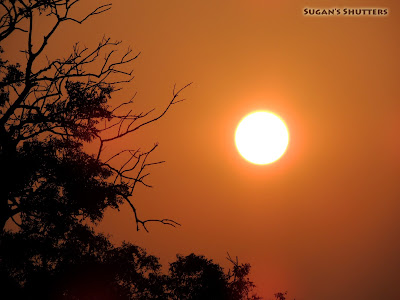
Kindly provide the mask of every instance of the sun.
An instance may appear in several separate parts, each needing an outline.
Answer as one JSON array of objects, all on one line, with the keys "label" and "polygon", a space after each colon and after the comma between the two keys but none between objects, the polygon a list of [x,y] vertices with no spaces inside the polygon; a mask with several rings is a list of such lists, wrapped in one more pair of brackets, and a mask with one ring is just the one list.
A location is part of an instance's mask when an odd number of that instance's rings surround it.
[{"label": "sun", "polygon": [[283,155],[287,148],[289,140],[289,135],[288,130],[283,120],[273,113],[265,111],[256,111],[246,116],[242,119],[237,127],[235,134],[235,141],[238,151],[244,159],[254,164],[260,165],[269,164],[276,161]]}]

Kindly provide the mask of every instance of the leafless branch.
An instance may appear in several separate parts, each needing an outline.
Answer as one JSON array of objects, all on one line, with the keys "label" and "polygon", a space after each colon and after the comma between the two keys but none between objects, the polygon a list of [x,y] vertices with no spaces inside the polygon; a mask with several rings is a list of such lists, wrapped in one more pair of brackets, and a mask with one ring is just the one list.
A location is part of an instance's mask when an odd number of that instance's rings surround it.
[{"label": "leafless branch", "polygon": [[137,210],[136,209],[129,198],[126,198],[125,200],[130,206],[134,214],[136,225],[136,229],[138,232],[140,228],[139,225],[142,225],[146,232],[150,232],[149,231],[146,226],[146,223],[156,222],[160,223],[174,227],[179,226],[181,226],[181,224],[173,220],[169,219],[152,219],[142,220],[138,218]]}]

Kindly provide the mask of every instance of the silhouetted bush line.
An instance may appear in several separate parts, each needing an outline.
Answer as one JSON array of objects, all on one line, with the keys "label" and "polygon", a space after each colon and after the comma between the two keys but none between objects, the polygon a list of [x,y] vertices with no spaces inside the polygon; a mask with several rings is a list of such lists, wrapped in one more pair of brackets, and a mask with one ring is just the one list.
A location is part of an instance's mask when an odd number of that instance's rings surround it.
[{"label": "silhouetted bush line", "polygon": [[4,287],[2,292],[20,299],[233,299],[262,299],[253,293],[254,284],[249,280],[250,264],[240,264],[231,259],[232,269],[227,272],[219,265],[201,255],[192,254],[185,256],[177,255],[176,261],[171,263],[167,274],[161,273],[161,266],[157,257],[147,254],[144,249],[130,243],[123,242],[121,246],[115,246],[102,234],[97,234],[89,226],[78,223],[63,227],[48,226],[44,223],[39,227],[34,222],[25,224],[23,229],[17,232],[5,231],[2,235],[0,247],[0,258],[1,282]]}]

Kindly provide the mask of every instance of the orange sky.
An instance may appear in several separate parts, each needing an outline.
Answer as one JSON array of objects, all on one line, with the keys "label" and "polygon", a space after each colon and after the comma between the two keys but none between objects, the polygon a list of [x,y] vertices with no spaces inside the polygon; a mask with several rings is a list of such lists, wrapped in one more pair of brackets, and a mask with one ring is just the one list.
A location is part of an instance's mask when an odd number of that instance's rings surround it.
[{"label": "orange sky", "polygon": [[[294,0],[223,0],[114,1],[111,11],[92,19],[82,26],[72,25],[64,26],[49,45],[49,50],[68,53],[74,40],[91,47],[105,34],[142,53],[134,65],[135,81],[118,95],[127,98],[137,91],[139,106],[161,108],[168,103],[175,83],[180,86],[193,81],[194,85],[185,92],[187,101],[173,107],[167,116],[141,133],[124,140],[125,145],[148,147],[157,141],[161,144],[152,158],[166,160],[166,164],[153,168],[149,181],[155,188],[137,188],[135,202],[142,217],[172,218],[184,225],[177,229],[156,224],[150,226],[151,233],[136,232],[132,214],[128,207],[108,214],[99,228],[113,235],[113,241],[128,240],[144,247],[151,253],[161,257],[163,263],[173,260],[175,254],[201,253],[227,267],[226,252],[252,265],[252,276],[261,296],[271,300],[274,292],[288,290],[290,297],[299,300],[394,299],[399,297],[400,246],[398,213],[400,209],[400,144],[398,137],[400,126],[400,93],[398,80],[400,76],[400,1],[379,0],[318,1]],[[250,112],[259,109],[274,111],[284,119],[290,129],[290,143],[286,154],[274,164],[263,166],[250,165],[237,153],[234,143],[234,131],[241,118]],[[391,9],[388,17],[303,17],[303,8],[350,7],[383,7]],[[84,13],[104,1],[87,1],[76,14]]]}]

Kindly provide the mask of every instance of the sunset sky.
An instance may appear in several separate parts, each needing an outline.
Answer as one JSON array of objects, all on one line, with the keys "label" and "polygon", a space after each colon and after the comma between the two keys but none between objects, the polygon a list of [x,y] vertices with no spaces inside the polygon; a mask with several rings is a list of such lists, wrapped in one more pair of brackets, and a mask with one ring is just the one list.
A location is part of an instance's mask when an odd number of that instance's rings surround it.
[{"label": "sunset sky", "polygon": [[[109,211],[98,229],[111,235],[116,243],[127,240],[145,248],[167,265],[178,254],[200,253],[228,268],[227,252],[252,265],[252,275],[258,294],[272,300],[274,292],[288,291],[289,299],[303,300],[396,299],[400,298],[400,142],[399,138],[400,126],[400,2],[385,0],[245,0],[146,0],[123,1],[114,0],[110,11],[90,19],[84,25],[70,24],[61,28],[49,45],[49,55],[66,56],[76,40],[91,48],[105,35],[122,42],[121,51],[130,46],[135,53],[142,52],[133,65],[135,80],[115,95],[115,103],[131,97],[136,92],[137,109],[156,108],[155,115],[169,103],[175,83],[178,87],[194,82],[184,93],[185,101],[174,106],[164,118],[122,141],[118,146],[149,148],[156,142],[160,144],[151,160],[166,160],[165,164],[153,167],[147,181],[153,188],[138,187],[134,201],[142,218],[172,218],[183,225],[177,229],[156,223],[149,226],[150,232],[137,231],[131,209],[124,205],[120,211]],[[237,124],[246,114],[258,110],[267,110],[278,114],[287,124],[290,136],[288,149],[281,159],[272,164],[262,166],[249,163],[240,156],[235,147],[234,135]],[[302,10],[306,8],[388,8],[388,16],[304,16]],[[83,15],[105,1],[81,2],[75,9],[76,15]]]}]

